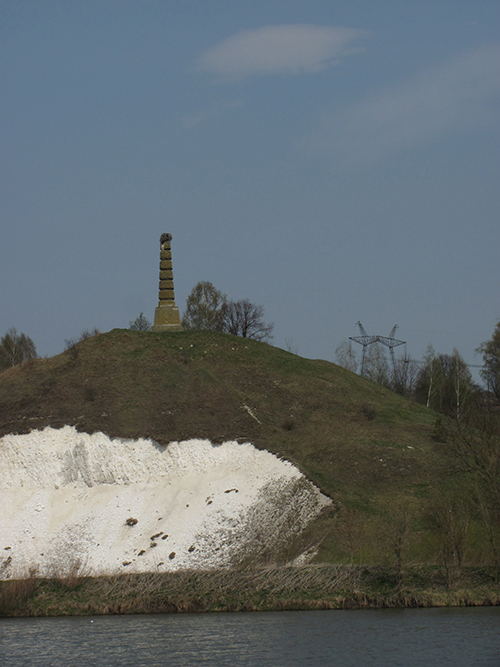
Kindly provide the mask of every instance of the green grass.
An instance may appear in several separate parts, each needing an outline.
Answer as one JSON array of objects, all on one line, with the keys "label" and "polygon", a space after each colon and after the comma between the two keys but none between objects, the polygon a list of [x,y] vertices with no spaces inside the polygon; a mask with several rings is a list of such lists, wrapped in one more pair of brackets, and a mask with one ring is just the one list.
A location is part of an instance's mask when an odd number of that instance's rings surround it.
[{"label": "green grass", "polygon": [[[425,408],[327,361],[305,359],[267,344],[214,332],[184,332],[165,334],[116,329],[87,339],[54,358],[34,360],[0,373],[0,435],[29,432],[33,428],[72,426],[89,433],[101,431],[112,437],[130,438],[149,437],[162,444],[189,438],[207,438],[216,443],[226,440],[248,441],[289,460],[335,501],[334,510],[317,520],[296,542],[297,551],[311,544],[319,545],[318,561],[340,563],[389,563],[395,560],[396,518],[408,507],[408,519],[403,540],[403,560],[440,564],[442,545],[436,542],[424,518],[431,502],[436,502],[451,476],[458,485],[461,481],[444,447],[432,439],[436,415]],[[479,514],[471,511],[468,527],[466,562],[473,565],[492,564],[492,556]]]}]

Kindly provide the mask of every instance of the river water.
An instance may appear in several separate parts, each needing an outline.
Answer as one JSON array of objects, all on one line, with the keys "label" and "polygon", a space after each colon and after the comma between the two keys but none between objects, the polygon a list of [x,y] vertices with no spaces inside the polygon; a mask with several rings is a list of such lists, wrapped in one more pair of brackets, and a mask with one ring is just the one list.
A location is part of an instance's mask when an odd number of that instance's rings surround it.
[{"label": "river water", "polygon": [[0,620],[0,665],[7,667],[185,667],[193,665],[221,667],[227,665],[269,667],[337,666],[430,667],[452,665],[456,667],[500,667],[500,608],[440,609],[226,613],[165,615],[110,616]]}]

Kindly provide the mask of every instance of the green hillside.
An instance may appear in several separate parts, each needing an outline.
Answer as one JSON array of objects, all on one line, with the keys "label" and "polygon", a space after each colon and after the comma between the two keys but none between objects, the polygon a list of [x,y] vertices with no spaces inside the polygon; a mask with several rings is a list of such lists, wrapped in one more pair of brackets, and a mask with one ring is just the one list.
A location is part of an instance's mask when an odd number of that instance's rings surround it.
[{"label": "green hillside", "polygon": [[[457,499],[466,496],[469,480],[453,463],[446,447],[432,439],[436,414],[327,361],[305,359],[267,344],[223,334],[203,331],[165,334],[116,329],[83,341],[54,358],[34,360],[7,370],[0,375],[0,436],[43,428],[71,425],[84,432],[101,431],[112,437],[132,438],[147,437],[164,444],[176,439],[207,438],[216,444],[225,440],[249,441],[289,460],[335,501],[333,509],[318,519],[294,548],[322,543],[317,560],[341,563],[387,562],[401,567],[408,561],[459,567],[463,562],[492,564],[487,532],[478,513],[461,506]],[[456,548],[446,542],[449,531],[441,517],[448,517],[451,507],[456,514],[455,531],[462,530],[463,559],[457,558]]]}]

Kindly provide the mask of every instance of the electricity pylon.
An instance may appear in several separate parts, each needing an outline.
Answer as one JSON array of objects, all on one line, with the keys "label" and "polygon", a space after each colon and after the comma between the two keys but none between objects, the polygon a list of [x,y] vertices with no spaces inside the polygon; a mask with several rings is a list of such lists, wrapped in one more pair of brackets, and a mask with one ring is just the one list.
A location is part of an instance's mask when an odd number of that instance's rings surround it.
[{"label": "electricity pylon", "polygon": [[364,376],[364,365],[365,361],[366,349],[369,345],[377,341],[377,336],[371,336],[367,334],[363,326],[359,320],[356,324],[359,328],[361,335],[356,337],[349,337],[349,339],[362,345],[363,347],[361,369],[360,374]]},{"label": "electricity pylon", "polygon": [[395,369],[395,361],[394,348],[400,345],[406,344],[406,341],[399,340],[394,338],[394,335],[399,325],[395,324],[388,337],[380,336],[377,337],[379,342],[389,348],[390,353],[392,361],[393,369]]},{"label": "electricity pylon", "polygon": [[393,366],[395,370],[395,363],[394,348],[400,345],[406,344],[406,341],[399,340],[394,338],[395,333],[399,325],[395,325],[388,336],[374,335],[368,335],[360,321],[359,320],[356,324],[359,328],[361,335],[354,337],[349,337],[349,339],[362,345],[363,347],[361,370],[360,374],[364,376],[364,368],[366,352],[367,347],[372,344],[378,342],[389,348]]}]

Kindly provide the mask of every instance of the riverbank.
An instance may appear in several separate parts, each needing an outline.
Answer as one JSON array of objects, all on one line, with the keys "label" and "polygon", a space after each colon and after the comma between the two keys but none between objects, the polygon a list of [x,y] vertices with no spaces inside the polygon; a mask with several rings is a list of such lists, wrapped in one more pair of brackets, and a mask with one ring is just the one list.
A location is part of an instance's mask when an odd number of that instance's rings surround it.
[{"label": "riverbank", "polygon": [[0,616],[17,617],[225,611],[248,611],[427,607],[500,605],[500,584],[496,581],[493,568],[464,568],[461,573],[445,573],[442,568],[414,566],[399,572],[390,567],[317,565],[302,567],[290,567],[237,570],[187,571],[156,574],[132,574],[115,577],[88,577],[75,575],[49,579],[32,576],[26,579],[0,582]]}]

